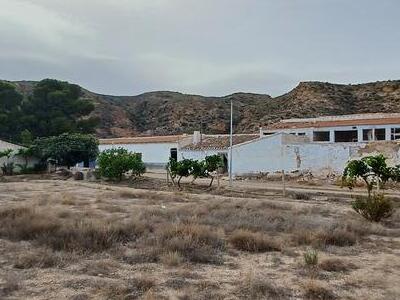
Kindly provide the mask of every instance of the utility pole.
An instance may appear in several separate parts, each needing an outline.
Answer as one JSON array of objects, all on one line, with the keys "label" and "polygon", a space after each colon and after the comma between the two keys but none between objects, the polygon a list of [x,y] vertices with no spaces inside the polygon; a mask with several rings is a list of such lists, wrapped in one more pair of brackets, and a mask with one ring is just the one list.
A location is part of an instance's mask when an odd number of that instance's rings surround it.
[{"label": "utility pole", "polygon": [[232,155],[233,137],[233,102],[231,98],[230,103],[231,108],[230,123],[230,140],[229,159],[229,187],[231,187],[233,186],[232,169],[232,160],[233,162]]}]

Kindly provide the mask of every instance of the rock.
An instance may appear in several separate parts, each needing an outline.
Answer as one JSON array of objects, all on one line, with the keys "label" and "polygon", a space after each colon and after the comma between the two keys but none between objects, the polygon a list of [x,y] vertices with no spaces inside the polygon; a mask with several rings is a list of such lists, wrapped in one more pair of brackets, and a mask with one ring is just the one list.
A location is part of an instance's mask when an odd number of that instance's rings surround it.
[{"label": "rock", "polygon": [[76,172],[74,175],[74,180],[83,180],[84,178],[84,174],[81,172]]}]

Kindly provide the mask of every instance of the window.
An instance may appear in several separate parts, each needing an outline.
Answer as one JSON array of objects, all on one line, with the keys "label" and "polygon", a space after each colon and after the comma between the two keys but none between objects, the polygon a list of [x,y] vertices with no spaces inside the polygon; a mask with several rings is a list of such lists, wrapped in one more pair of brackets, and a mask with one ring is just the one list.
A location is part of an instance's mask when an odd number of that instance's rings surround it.
[{"label": "window", "polygon": [[372,141],[373,139],[373,130],[371,129],[363,129],[363,141]]},{"label": "window", "polygon": [[380,129],[375,129],[375,140],[385,140],[386,138],[386,132],[385,128],[378,128]]},{"label": "window", "polygon": [[347,131],[336,131],[334,132],[335,138],[335,142],[357,142],[358,140],[358,134],[357,130],[349,130]]},{"label": "window", "polygon": [[170,151],[170,158],[176,160],[177,162],[178,157],[177,148],[171,148]]},{"label": "window", "polygon": [[392,128],[391,131],[391,140],[400,140],[400,128]]},{"label": "window", "polygon": [[328,131],[314,131],[313,134],[313,141],[324,142],[329,142],[330,140],[330,132]]},{"label": "window", "polygon": [[299,131],[298,136],[304,136],[307,134],[304,132],[300,132]]}]

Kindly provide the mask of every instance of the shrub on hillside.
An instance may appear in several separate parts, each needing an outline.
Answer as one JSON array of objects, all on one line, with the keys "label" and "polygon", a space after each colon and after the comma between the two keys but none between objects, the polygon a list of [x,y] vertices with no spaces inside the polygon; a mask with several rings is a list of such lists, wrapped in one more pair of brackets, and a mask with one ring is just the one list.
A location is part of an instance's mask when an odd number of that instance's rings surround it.
[{"label": "shrub on hillside", "polygon": [[146,170],[145,166],[143,162],[140,154],[136,153],[129,152],[128,150],[121,148],[115,149],[109,149],[102,152],[100,154],[98,157],[99,174],[104,177],[115,180],[122,180],[124,173],[130,172],[135,178],[143,174]]}]

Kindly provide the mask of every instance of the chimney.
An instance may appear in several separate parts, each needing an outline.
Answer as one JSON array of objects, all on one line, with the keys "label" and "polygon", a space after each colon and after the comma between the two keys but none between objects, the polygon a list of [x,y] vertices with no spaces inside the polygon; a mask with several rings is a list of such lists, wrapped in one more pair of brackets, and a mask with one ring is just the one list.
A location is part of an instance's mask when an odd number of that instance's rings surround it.
[{"label": "chimney", "polygon": [[262,138],[264,136],[263,127],[261,126],[260,125],[259,130],[260,138]]},{"label": "chimney", "polygon": [[194,131],[193,136],[193,144],[197,145],[197,144],[201,143],[202,139],[202,136],[200,131]]}]

